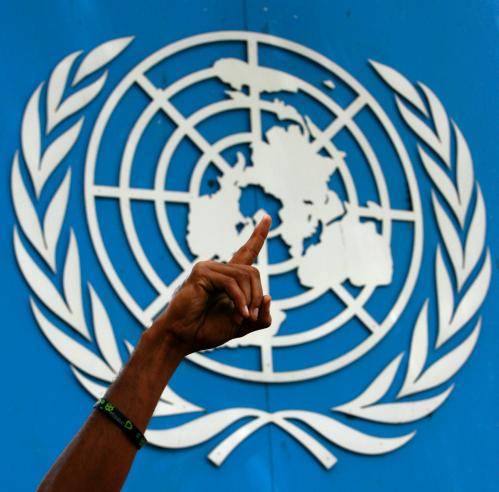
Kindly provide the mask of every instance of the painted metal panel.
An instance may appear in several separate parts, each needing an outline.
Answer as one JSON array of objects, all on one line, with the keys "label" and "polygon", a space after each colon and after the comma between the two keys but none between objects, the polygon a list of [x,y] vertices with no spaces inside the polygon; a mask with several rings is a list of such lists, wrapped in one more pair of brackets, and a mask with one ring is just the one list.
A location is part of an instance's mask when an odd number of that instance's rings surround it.
[{"label": "painted metal panel", "polygon": [[[267,333],[192,357],[180,367],[157,409],[147,437],[156,445],[141,450],[124,489],[219,490],[402,490],[496,490],[498,456],[496,315],[497,211],[497,7],[494,3],[438,2],[396,3],[301,1],[200,2],[34,2],[28,0],[0,7],[1,87],[4,98],[0,119],[3,296],[5,323],[2,364],[7,447],[3,453],[5,491],[32,489],[87,416],[93,400],[113,378],[150,319],[162,308],[196,257],[225,256],[245,235],[262,208],[274,215],[274,233],[258,266],[275,301],[274,325]],[[202,240],[207,226],[218,228],[217,215],[226,215],[224,241]]]}]

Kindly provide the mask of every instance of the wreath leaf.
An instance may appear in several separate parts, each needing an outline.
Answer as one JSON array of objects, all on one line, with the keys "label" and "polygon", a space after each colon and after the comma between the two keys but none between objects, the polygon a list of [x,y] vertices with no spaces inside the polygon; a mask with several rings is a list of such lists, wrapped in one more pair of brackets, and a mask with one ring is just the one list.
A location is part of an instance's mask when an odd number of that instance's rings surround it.
[{"label": "wreath leaf", "polygon": [[43,236],[46,246],[46,250],[44,258],[54,273],[56,273],[56,253],[58,241],[60,233],[67,209],[71,177],[71,168],[66,173],[65,177],[52,198],[47,208],[43,224]]},{"label": "wreath leaf", "polygon": [[370,63],[385,82],[396,92],[401,95],[422,113],[428,117],[427,109],[419,94],[410,81],[404,76],[401,73],[390,67],[381,63],[369,60]]},{"label": "wreath leaf", "polygon": [[36,320],[43,333],[58,352],[73,365],[90,375],[110,383],[114,380],[115,375],[112,371],[102,360],[102,359],[56,327],[46,318],[38,307],[35,301],[31,298],[31,307]]},{"label": "wreath leaf", "polygon": [[89,285],[93,323],[96,341],[100,351],[104,357],[109,366],[117,373],[121,370],[123,364],[119,352],[110,320],[101,300],[91,285]]},{"label": "wreath leaf", "polygon": [[[153,416],[159,416],[189,413],[203,411],[203,408],[193,404],[181,397],[168,385],[166,385],[160,398],[161,401],[165,403],[165,405],[156,408]],[[129,353],[131,354],[135,347],[126,340],[125,344]]]},{"label": "wreath leaf", "polygon": [[172,449],[176,449],[195,446],[212,438],[237,421],[247,417],[258,417],[266,414],[263,411],[251,408],[234,408],[217,411],[208,414],[171,429],[152,430],[148,429],[145,434],[148,442],[155,445]]},{"label": "wreath leaf", "polygon": [[71,364],[70,367],[73,373],[79,382],[87,392],[91,395],[97,400],[105,396],[108,386],[97,383],[87,377],[79,370],[75,366]]},{"label": "wreath leaf", "polygon": [[[470,223],[465,245],[464,266],[463,278],[467,279],[477,264],[481,256],[485,246],[486,228],[486,218],[485,205],[480,187],[477,184],[477,196],[475,209]],[[461,289],[463,285],[459,285],[459,289]]]},{"label": "wreath leaf", "polygon": [[432,146],[433,150],[437,153],[449,169],[451,165],[450,158],[450,134],[449,121],[445,110],[439,99],[436,96],[425,84],[419,83],[429,103],[433,122],[435,126],[436,134],[439,143],[434,147]]},{"label": "wreath leaf", "polygon": [[411,394],[419,393],[436,387],[448,381],[464,364],[471,354],[475,346],[480,331],[481,321],[480,319],[472,332],[464,341],[451,351],[440,358],[429,367],[425,371],[418,380],[413,383],[410,389],[406,392],[404,396]]},{"label": "wreath leaf", "polygon": [[405,379],[402,388],[397,396],[400,398],[410,394],[415,382],[421,374],[427,359],[428,351],[428,299],[424,304],[419,313],[413,332],[411,343],[411,348],[408,366]]},{"label": "wreath leaf", "polygon": [[37,181],[40,189],[45,185],[46,181],[52,174],[57,167],[73,147],[80,133],[84,118],[82,117],[79,121],[52,142],[43,155]]},{"label": "wreath leaf", "polygon": [[454,297],[452,286],[449,275],[444,263],[440,247],[438,247],[437,250],[435,269],[436,273],[437,299],[438,313],[438,328],[436,344],[436,349],[440,348],[443,344],[451,338],[454,334],[451,330],[451,320],[453,315]]},{"label": "wreath leaf", "polygon": [[419,143],[417,148],[424,167],[431,179],[434,183],[447,202],[449,206],[454,212],[459,209],[460,206],[457,192],[451,180],[444,171],[426,152]]},{"label": "wreath leaf", "polygon": [[107,70],[104,74],[91,84],[78,91],[66,99],[61,105],[54,117],[54,126],[55,126],[81,109],[89,104],[101,91],[107,79]]},{"label": "wreath leaf", "polygon": [[415,134],[416,133],[431,149],[438,149],[440,146],[440,142],[437,137],[429,127],[407,107],[399,97],[395,96],[397,108],[403,118]]},{"label": "wreath leaf", "polygon": [[55,313],[64,321],[71,325],[72,315],[58,291],[27,252],[19,237],[16,225],[14,228],[14,249],[17,262],[26,281],[31,289],[48,309]]},{"label": "wreath leaf", "polygon": [[462,212],[460,215],[460,222],[462,228],[464,225],[466,215],[472,194],[474,183],[474,177],[472,157],[468,146],[458,126],[453,121],[453,126],[456,137],[456,170],[457,186]]},{"label": "wreath leaf", "polygon": [[344,412],[353,416],[367,420],[381,423],[392,424],[403,424],[410,423],[423,418],[431,414],[444,403],[452,391],[454,386],[453,385],[438,395],[430,398],[420,400],[379,404],[367,407],[352,408],[348,411]]},{"label": "wreath leaf", "polygon": [[454,317],[451,322],[450,330],[455,333],[461,329],[474,315],[482,304],[487,293],[490,282],[491,274],[491,264],[490,253],[488,250],[485,260],[484,265],[463,297],[455,311]]},{"label": "wreath leaf", "polygon": [[66,301],[72,315],[71,320],[69,324],[78,332],[88,340],[92,340],[90,334],[86,325],[82,301],[81,278],[79,254],[76,240],[73,232],[71,229],[69,243],[67,251],[63,274],[63,288]]},{"label": "wreath leaf", "polygon": [[391,386],[398,370],[403,356],[405,354],[399,354],[396,358],[395,357],[361,394],[347,404],[334,407],[332,410],[350,414],[358,408],[370,406],[383,398]]},{"label": "wreath leaf", "polygon": [[36,210],[24,184],[21,175],[19,165],[19,154],[17,151],[13,159],[11,179],[11,190],[14,208],[16,215],[19,219],[19,224],[22,230],[33,246],[42,257],[47,260],[46,256],[47,254],[45,241]]},{"label": "wreath leaf", "polygon": [[76,59],[83,51],[76,51],[66,56],[56,67],[53,71],[49,80],[47,95],[47,102],[46,106],[47,112],[46,133],[48,134],[53,131],[53,130],[61,120],[57,115],[58,109],[61,103],[66,86],[69,73]]},{"label": "wreath leaf", "polygon": [[39,116],[39,103],[41,90],[44,84],[42,82],[34,92],[30,98],[23,115],[21,134],[21,144],[23,156],[36,192],[37,198],[39,197],[39,190],[37,185],[36,178],[40,164],[41,142],[41,134]]},{"label": "wreath leaf", "polygon": [[446,249],[449,255],[458,285],[462,286],[465,280],[464,273],[464,258],[462,244],[457,231],[448,215],[445,212],[434,192],[432,194],[432,200],[435,216],[440,233]]},{"label": "wreath leaf", "polygon": [[[102,398],[105,394],[108,388],[108,386],[97,383],[87,377],[73,365],[71,365],[71,369],[78,381],[86,391],[96,399]],[[153,413],[153,417],[178,415],[177,414],[186,413],[174,405],[161,401],[159,401]]]},{"label": "wreath leaf", "polygon": [[102,68],[119,55],[132,41],[135,37],[130,37],[118,38],[104,43],[98,46],[89,52],[83,60],[78,68],[71,86],[76,85],[88,76]]},{"label": "wreath leaf", "polygon": [[278,412],[278,415],[288,418],[296,419],[305,423],[331,442],[341,447],[357,453],[372,455],[384,454],[392,451],[402,446],[415,436],[415,432],[398,437],[393,438],[389,438],[374,436],[361,432],[325,415],[307,411],[295,410],[288,410],[286,411]]}]

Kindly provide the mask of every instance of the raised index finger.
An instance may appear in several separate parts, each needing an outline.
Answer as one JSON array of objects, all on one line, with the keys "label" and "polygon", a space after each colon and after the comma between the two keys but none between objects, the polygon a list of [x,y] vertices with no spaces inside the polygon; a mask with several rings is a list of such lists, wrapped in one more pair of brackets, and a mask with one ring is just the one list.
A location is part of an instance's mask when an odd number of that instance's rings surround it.
[{"label": "raised index finger", "polygon": [[272,221],[269,215],[265,214],[255,228],[252,234],[248,240],[234,255],[230,261],[232,263],[248,265],[252,265],[255,261],[267,237]]}]

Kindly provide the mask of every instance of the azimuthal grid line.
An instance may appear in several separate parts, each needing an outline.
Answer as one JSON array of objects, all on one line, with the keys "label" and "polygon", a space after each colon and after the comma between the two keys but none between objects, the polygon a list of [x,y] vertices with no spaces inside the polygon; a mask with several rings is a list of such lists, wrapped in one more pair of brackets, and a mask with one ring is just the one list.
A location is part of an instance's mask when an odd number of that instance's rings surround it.
[{"label": "azimuthal grid line", "polygon": [[[327,363],[307,369],[275,373],[269,364],[262,364],[262,372],[229,366],[200,354],[194,354],[190,359],[206,368],[233,377],[256,381],[281,382],[301,380],[334,371],[356,359],[376,344],[387,332],[402,309],[413,286],[421,250],[421,241],[418,237],[420,209],[417,187],[407,154],[399,137],[385,114],[370,94],[349,75],[331,61],[300,45],[266,35],[235,32],[196,36],[162,49],[143,61],[125,77],[108,100],[99,116],[89,147],[86,174],[86,199],[91,233],[100,260],[113,286],[133,314],[145,325],[169,301],[174,285],[181,281],[181,276],[171,285],[158,289],[158,296],[145,310],[138,306],[117,274],[99,236],[95,206],[90,202],[100,198],[118,199],[128,207],[132,201],[150,201],[166,210],[167,203],[188,205],[199,196],[198,190],[192,188],[187,191],[171,191],[158,186],[158,174],[155,187],[151,189],[130,186],[130,182],[121,179],[118,186],[98,185],[92,178],[98,149],[107,120],[127,90],[136,83],[150,98],[150,106],[165,113],[176,125],[174,132],[188,138],[223,174],[231,168],[221,154],[225,149],[209,143],[197,128],[198,123],[208,116],[208,111],[198,110],[200,120],[196,122],[192,115],[184,117],[170,101],[177,88],[185,90],[194,79],[200,80],[211,74],[209,68],[184,77],[165,89],[158,89],[144,74],[163,59],[183,50],[222,39],[244,41],[247,48],[247,63],[258,68],[258,47],[263,43],[291,52],[298,56],[308,57],[328,68],[333,74],[352,88],[359,95],[345,108],[341,108],[324,94],[306,82],[300,81],[306,88],[308,96],[324,102],[335,117],[325,128],[314,135],[317,149],[324,147],[331,156],[336,152],[332,139],[341,129],[346,128],[360,144],[370,164],[377,161],[373,150],[354,121],[355,117],[364,106],[369,106],[393,143],[401,162],[411,193],[414,197],[412,210],[389,209],[389,199],[374,209],[357,205],[358,216],[379,220],[390,228],[391,221],[407,221],[415,227],[415,240],[408,278],[394,306],[384,321],[378,322],[361,306],[370,295],[371,288],[364,289],[355,299],[342,285],[332,290],[345,305],[347,310],[363,324],[370,336],[357,347]],[[273,346],[283,347],[314,340],[334,331],[327,323],[297,335],[275,335]],[[258,91],[250,89],[248,108],[253,140],[261,134],[261,114],[262,106]],[[351,193],[356,196],[353,180],[345,166],[341,177],[350,180]],[[276,270],[272,264],[266,267],[266,277],[289,262],[281,262]],[[377,163],[379,177],[383,175]],[[184,270],[192,265],[181,265]]]},{"label": "azimuthal grid line", "polygon": [[[151,190],[130,190],[127,197],[134,199],[158,199],[158,195],[160,190],[151,192]],[[166,191],[161,198],[166,201],[173,197],[173,201],[185,201],[186,199],[185,194],[181,194],[184,196],[178,197],[180,196],[174,197]],[[364,311],[361,319],[367,319],[366,325],[369,329],[373,330],[373,328],[376,324]],[[192,194],[187,196],[187,201],[192,198]],[[109,195],[102,190],[103,194]],[[111,190],[107,190],[108,192]]]},{"label": "azimuthal grid line", "polygon": [[[96,195],[110,197],[125,197],[128,199],[151,200],[157,200],[186,203],[190,201],[193,195],[185,192],[170,192],[167,190],[158,190],[127,188],[103,187],[96,187]],[[362,309],[357,309],[356,314],[364,323],[369,330],[373,331],[378,324]],[[346,119],[342,117],[341,121],[336,119],[333,124],[329,127],[328,132],[331,136],[346,124]],[[360,105],[359,98],[349,107],[356,108],[349,113],[354,114],[363,106],[364,100]],[[351,302],[351,297],[342,289],[336,289],[340,290],[342,299],[346,298]],[[325,132],[315,140],[321,143],[325,142]],[[197,141],[201,141],[201,148],[206,150],[206,140],[201,140],[197,137]],[[189,125],[185,119],[180,126],[184,128],[187,126],[192,129],[193,127]],[[171,106],[166,109],[168,115],[172,114]],[[159,96],[155,96],[155,101],[163,99]],[[193,133],[188,131],[185,133],[190,136]],[[149,87],[148,94],[152,93]],[[338,121],[340,121],[341,125],[338,125]],[[153,305],[157,304],[156,300]],[[332,128],[335,129],[334,133]]]},{"label": "azimuthal grid line", "polygon": [[[94,192],[96,196],[132,200],[160,201],[178,203],[188,203],[195,197],[194,193],[142,188],[101,186],[96,186]],[[313,141],[314,148],[319,148],[326,144],[337,132],[347,124],[349,118],[355,117],[365,104],[367,99],[358,96],[320,135]],[[148,87],[147,92],[153,99],[156,104],[171,115],[174,111],[173,106],[168,106],[166,110],[161,101],[165,100],[163,95],[166,90],[153,91],[150,86],[142,82],[141,87]],[[357,306],[354,313],[372,333],[378,325],[365,310]],[[389,209],[384,211],[384,215],[389,219],[408,220],[414,220],[414,214],[410,211]],[[188,120],[177,117],[177,121],[181,123],[178,130],[183,132],[185,136],[190,136],[194,127]],[[346,290],[339,286],[333,289],[337,296],[344,301],[346,306],[352,303],[353,299]],[[201,142],[201,150],[209,149],[208,160],[211,155],[222,155],[208,144],[205,139],[198,137],[196,141]],[[380,218],[370,209],[359,207],[360,214],[364,217]],[[168,293],[166,292],[155,300],[152,305],[160,309],[164,307],[158,299],[163,299],[165,305],[168,301]],[[261,115],[251,108],[252,127],[255,121],[254,114]],[[289,339],[288,335],[284,337],[285,341]],[[146,311],[151,312],[150,307]]]}]

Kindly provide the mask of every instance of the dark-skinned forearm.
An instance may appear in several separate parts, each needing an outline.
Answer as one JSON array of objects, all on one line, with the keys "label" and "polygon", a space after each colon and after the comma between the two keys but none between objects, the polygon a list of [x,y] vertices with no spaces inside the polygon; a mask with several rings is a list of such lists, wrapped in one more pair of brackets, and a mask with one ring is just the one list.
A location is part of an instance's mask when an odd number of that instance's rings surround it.
[{"label": "dark-skinned forearm", "polygon": [[[98,410],[93,410],[83,427],[59,457],[47,474],[39,487],[39,491],[75,491],[104,490],[108,492],[120,490],[126,478],[136,453],[137,449],[128,439],[120,428]],[[139,343],[128,362],[107,392],[105,397],[115,405],[143,432],[147,426],[158,401],[168,381],[186,352],[171,337],[164,333],[162,322],[158,321],[142,335]]]},{"label": "dark-skinned forearm", "polygon": [[[143,431],[147,425],[167,382],[184,356],[188,353],[222,345],[233,338],[242,336],[255,330],[271,326],[270,296],[263,294],[259,273],[253,265],[265,241],[271,225],[271,218],[265,214],[246,243],[236,252],[229,263],[202,261],[197,263],[189,276],[170,301],[168,308],[158,320],[144,334],[126,366],[112,385],[105,396]],[[119,427],[95,409],[81,430],[61,455],[48,473],[40,486],[39,491],[69,491],[73,492],[95,490],[118,491],[124,482],[136,453],[136,449]]]}]

